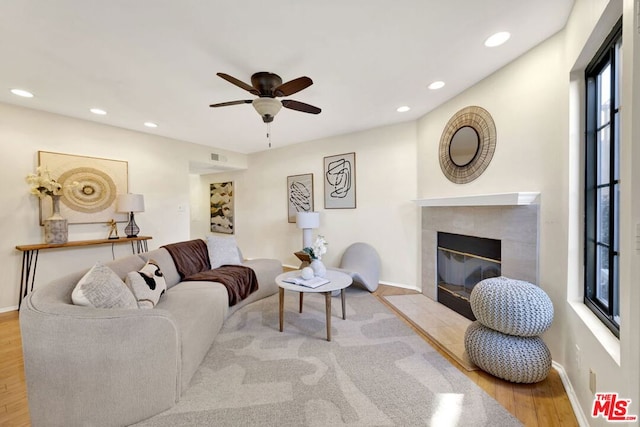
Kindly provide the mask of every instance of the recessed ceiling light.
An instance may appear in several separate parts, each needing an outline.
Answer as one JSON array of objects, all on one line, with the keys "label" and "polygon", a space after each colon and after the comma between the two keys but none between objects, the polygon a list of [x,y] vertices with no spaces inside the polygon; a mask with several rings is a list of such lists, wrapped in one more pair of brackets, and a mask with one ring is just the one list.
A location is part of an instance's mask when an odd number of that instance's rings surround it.
[{"label": "recessed ceiling light", "polygon": [[11,89],[11,93],[12,93],[15,95],[27,98],[31,98],[35,96],[32,93],[25,90],[19,89]]},{"label": "recessed ceiling light", "polygon": [[90,111],[91,112],[97,115],[106,115],[107,113],[106,111],[98,108],[91,108]]},{"label": "recessed ceiling light", "polygon": [[429,89],[436,90],[441,88],[445,86],[445,83],[442,81],[433,81],[428,87]]},{"label": "recessed ceiling light", "polygon": [[156,128],[159,126],[155,123],[151,122],[145,122],[144,125],[145,126],[149,128]]},{"label": "recessed ceiling light", "polygon": [[402,106],[397,108],[397,112],[406,112],[410,110],[410,107],[406,106]]},{"label": "recessed ceiling light", "polygon": [[508,32],[498,32],[487,38],[484,44],[487,47],[494,47],[502,45],[504,43],[510,38],[511,34]]}]

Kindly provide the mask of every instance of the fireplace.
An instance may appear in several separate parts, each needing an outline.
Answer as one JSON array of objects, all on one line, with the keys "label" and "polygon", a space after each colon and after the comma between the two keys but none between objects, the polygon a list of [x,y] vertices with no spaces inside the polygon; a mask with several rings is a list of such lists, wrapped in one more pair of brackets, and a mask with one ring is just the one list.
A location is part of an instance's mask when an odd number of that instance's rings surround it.
[{"label": "fireplace", "polygon": [[[540,217],[539,213],[540,193],[520,192],[442,198],[422,199],[414,201],[421,207],[421,286],[423,295],[438,302],[439,283],[438,272],[438,233],[445,233],[468,236],[479,236],[500,241],[499,257],[490,256],[486,258],[500,261],[500,275],[537,284],[538,280],[538,234]],[[457,252],[469,253],[466,249]]]},{"label": "fireplace", "polygon": [[501,272],[501,240],[442,232],[437,232],[437,301],[447,306],[471,320],[476,320],[472,312],[469,301],[472,289],[480,281],[488,278],[500,276]]}]

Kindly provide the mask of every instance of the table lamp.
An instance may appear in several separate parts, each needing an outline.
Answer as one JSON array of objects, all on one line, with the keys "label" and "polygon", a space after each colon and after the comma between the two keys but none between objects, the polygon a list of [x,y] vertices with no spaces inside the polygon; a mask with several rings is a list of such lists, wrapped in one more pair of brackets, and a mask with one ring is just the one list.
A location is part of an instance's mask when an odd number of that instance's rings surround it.
[{"label": "table lamp", "polygon": [[297,212],[296,219],[297,227],[303,230],[303,248],[310,247],[312,244],[312,230],[319,227],[320,222],[319,219],[319,212]]},{"label": "table lamp", "polygon": [[142,194],[133,194],[130,193],[126,194],[117,195],[117,212],[129,212],[129,221],[124,230],[125,233],[128,238],[137,237],[140,230],[135,221],[134,216],[134,212],[144,212],[144,199]]}]

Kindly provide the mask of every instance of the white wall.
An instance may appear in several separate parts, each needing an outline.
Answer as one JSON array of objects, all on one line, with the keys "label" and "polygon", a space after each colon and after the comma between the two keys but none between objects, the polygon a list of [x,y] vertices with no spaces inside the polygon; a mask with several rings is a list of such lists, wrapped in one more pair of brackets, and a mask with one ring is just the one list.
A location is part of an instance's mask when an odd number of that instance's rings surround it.
[{"label": "white wall", "polygon": [[[213,182],[235,181],[236,237],[246,257],[272,257],[280,259],[286,264],[298,266],[300,262],[292,253],[302,249],[302,232],[293,224],[287,222],[287,201],[286,178],[290,175],[313,173],[315,211],[321,212],[321,226],[313,234],[323,234],[328,242],[328,251],[322,260],[329,266],[337,266],[344,249],[353,242],[364,241],[374,246],[383,260],[381,280],[416,289],[420,286],[417,272],[418,210],[411,201],[416,198],[416,136],[415,121],[281,148],[274,148],[249,156],[249,168],[245,171],[202,176],[200,200],[208,200],[208,185]],[[357,209],[324,209],[323,186],[323,157],[348,152],[356,152],[356,179]],[[208,219],[208,206],[201,206],[202,216]]]},{"label": "white wall", "polygon": [[[418,191],[421,198],[530,191],[541,192],[540,213],[540,250],[539,269],[540,285],[554,300],[557,320],[564,318],[566,295],[566,263],[558,262],[566,257],[566,231],[565,196],[562,187],[566,180],[565,165],[567,161],[568,109],[567,86],[568,78],[563,56],[563,36],[557,35],[446,104],[426,115],[418,124],[418,156],[420,160]],[[437,156],[440,138],[447,121],[459,110],[470,105],[477,105],[486,109],[493,117],[497,133],[496,149],[490,165],[482,175],[471,183],[460,185],[450,182],[441,172]],[[565,350],[559,339],[550,342],[553,357],[563,359]],[[550,332],[560,336],[564,334],[562,321],[556,321]]]},{"label": "white wall", "polygon": [[640,4],[633,0],[625,0],[623,6],[624,11],[623,26],[623,52],[624,58],[623,73],[622,102],[625,107],[622,114],[623,124],[621,150],[621,193],[624,201],[624,209],[621,215],[621,264],[620,281],[625,284],[621,291],[621,309],[626,319],[621,328],[621,352],[622,368],[626,381],[626,388],[623,392],[634,399],[632,413],[640,416],[640,342],[638,331],[640,323],[640,289],[639,285],[640,271],[640,121],[640,49],[640,32],[638,28],[640,12]]},{"label": "white wall", "polygon": [[[0,158],[0,174],[3,183],[1,193],[4,206],[0,214],[0,269],[3,273],[3,280],[0,285],[0,311],[15,308],[18,302],[22,253],[14,249],[16,245],[43,243],[42,229],[39,225],[38,198],[29,194],[29,187],[25,180],[26,174],[35,172],[39,150],[128,161],[129,191],[144,194],[146,212],[136,215],[136,221],[141,229],[141,234],[154,237],[149,243],[150,248],[189,238],[190,234],[189,160],[204,163],[210,158],[211,148],[155,136],[0,103],[0,148],[3,154]],[[36,287],[68,272],[89,267],[97,261],[107,261],[112,258],[111,245],[40,251],[35,283]],[[107,238],[109,228],[103,224],[69,225],[69,240],[75,240]],[[246,159],[244,155],[229,155],[227,166],[246,167]],[[130,245],[114,245],[115,257],[131,253]],[[123,235],[123,225],[119,224],[120,235]]]},{"label": "white wall", "polygon": [[[589,414],[594,397],[589,388],[589,370],[596,372],[596,389],[600,392],[617,392],[633,401],[632,412],[638,414],[638,370],[640,357],[637,331],[640,296],[637,289],[638,253],[631,245],[638,221],[637,180],[632,168],[633,161],[637,162],[638,150],[633,151],[631,134],[634,118],[637,125],[638,82],[631,83],[632,70],[629,63],[624,89],[625,94],[637,93],[633,98],[624,95],[623,108],[628,129],[623,144],[623,153],[629,153],[622,163],[622,173],[625,178],[622,231],[626,255],[621,258],[621,276],[623,328],[619,342],[582,304],[581,219],[581,144],[580,121],[583,116],[579,96],[585,85],[575,78],[583,75],[584,65],[580,62],[591,58],[622,12],[622,2],[578,0],[566,29],[418,121],[418,196],[424,198],[518,191],[541,191],[540,256],[540,285],[549,295],[554,303],[555,319],[552,327],[543,337],[550,349],[554,360],[564,366],[587,419],[595,425],[606,424],[603,420],[591,420]],[[485,173],[471,184],[459,185],[449,182],[440,171],[436,153],[443,128],[454,112],[469,105],[480,105],[491,113],[497,126],[497,143],[494,158]],[[633,24],[633,2],[629,1],[625,7],[631,18],[626,20],[624,31],[634,39],[638,37]],[[624,60],[638,62],[637,41],[633,52],[625,38]]]}]

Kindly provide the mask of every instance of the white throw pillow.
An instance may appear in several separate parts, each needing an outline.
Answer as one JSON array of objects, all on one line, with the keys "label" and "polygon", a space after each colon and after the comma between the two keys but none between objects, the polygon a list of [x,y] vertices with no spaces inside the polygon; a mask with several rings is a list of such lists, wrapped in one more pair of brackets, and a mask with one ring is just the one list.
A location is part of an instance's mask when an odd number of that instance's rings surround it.
[{"label": "white throw pillow", "polygon": [[167,288],[166,282],[162,272],[157,264],[155,260],[149,259],[143,268],[138,271],[130,272],[126,276],[125,281],[126,285],[131,289],[137,301],[139,308],[154,308]]},{"label": "white throw pillow", "polygon": [[207,236],[207,245],[212,270],[223,265],[238,265],[243,262],[240,258],[236,240],[234,237],[229,237]]},{"label": "white throw pillow", "polygon": [[131,291],[127,286],[114,271],[98,262],[80,280],[72,292],[72,300],[75,305],[86,306],[98,308],[139,308],[136,299]]}]

